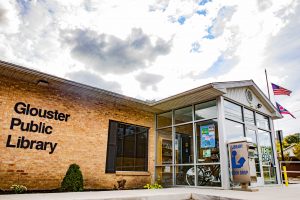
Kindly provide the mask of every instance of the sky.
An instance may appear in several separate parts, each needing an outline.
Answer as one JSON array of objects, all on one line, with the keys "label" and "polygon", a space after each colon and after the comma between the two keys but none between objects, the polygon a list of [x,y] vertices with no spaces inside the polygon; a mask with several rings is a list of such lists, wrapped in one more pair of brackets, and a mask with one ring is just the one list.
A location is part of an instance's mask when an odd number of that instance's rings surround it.
[{"label": "sky", "polygon": [[282,129],[285,134],[300,132],[300,65],[300,0],[253,0],[249,1],[233,0],[126,0],[62,0],[2,0],[0,4],[0,59],[64,78],[144,100],[158,100],[211,82],[247,80],[252,79],[267,94],[267,89],[264,70],[267,69],[270,81],[293,91],[290,97],[286,96],[280,96],[272,97],[273,102],[277,101],[284,107],[295,115],[296,119],[284,114],[284,118],[275,122],[275,129]]}]

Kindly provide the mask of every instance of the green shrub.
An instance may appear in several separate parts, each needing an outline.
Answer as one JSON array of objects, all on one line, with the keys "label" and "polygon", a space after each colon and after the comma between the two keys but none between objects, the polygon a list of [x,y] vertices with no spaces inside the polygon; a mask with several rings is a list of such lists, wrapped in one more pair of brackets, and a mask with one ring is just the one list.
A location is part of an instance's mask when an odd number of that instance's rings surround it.
[{"label": "green shrub", "polygon": [[80,167],[76,164],[71,164],[69,167],[68,171],[67,171],[65,176],[61,184],[61,191],[73,191],[71,192],[83,191],[83,178],[82,174],[80,170]]},{"label": "green shrub", "polygon": [[12,185],[10,188],[14,193],[19,194],[23,193],[27,191],[27,188],[25,186],[21,185]]},{"label": "green shrub", "polygon": [[146,184],[144,187],[144,188],[149,189],[162,189],[163,187],[159,184],[156,182],[153,184]]}]

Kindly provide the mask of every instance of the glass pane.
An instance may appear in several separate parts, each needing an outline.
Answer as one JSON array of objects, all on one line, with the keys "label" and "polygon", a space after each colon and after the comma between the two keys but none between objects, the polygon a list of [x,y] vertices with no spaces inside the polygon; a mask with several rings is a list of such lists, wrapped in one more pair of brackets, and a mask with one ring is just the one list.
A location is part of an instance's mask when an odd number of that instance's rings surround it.
[{"label": "glass pane", "polygon": [[[256,149],[256,151],[254,153],[253,158],[254,156],[256,171],[257,177],[261,177],[261,172],[260,167],[259,156],[258,149]],[[256,131],[251,129],[247,129],[247,131],[246,136],[252,139],[253,145],[257,148],[258,148],[257,141]]]},{"label": "glass pane", "polygon": [[155,180],[156,182],[164,187],[172,186],[173,184],[173,167],[170,165],[166,165],[168,166],[162,166],[156,167],[156,176]]},{"label": "glass pane", "polygon": [[116,171],[122,171],[123,159],[123,142],[124,138],[125,126],[124,124],[118,124],[117,139],[117,150],[116,167]]},{"label": "glass pane", "polygon": [[148,129],[143,127],[136,127],[136,150],[135,167],[135,171],[147,171],[148,165]]},{"label": "glass pane", "polygon": [[192,106],[188,106],[190,107],[187,107],[176,110],[175,111],[174,116],[175,114],[175,124],[176,124],[192,121]]},{"label": "glass pane", "polygon": [[271,183],[276,183],[276,178],[274,161],[272,145],[272,142],[270,132],[259,130],[258,133],[258,141],[260,148],[262,156],[262,162],[263,170],[264,180],[266,184]]},{"label": "glass pane", "polygon": [[260,114],[257,114],[256,117],[257,124],[258,128],[267,129],[265,130],[270,130],[269,121],[267,116],[264,116]]},{"label": "glass pane", "polygon": [[276,171],[275,169],[277,168],[270,166],[263,166],[263,170],[264,182],[266,184],[272,184],[277,183],[276,178]]},{"label": "glass pane", "polygon": [[242,116],[242,107],[236,104],[232,103],[228,101],[224,101],[225,112],[225,116],[226,118],[238,121],[243,121]]},{"label": "glass pane", "polygon": [[134,171],[135,153],[136,149],[135,148],[135,126],[127,125],[126,126],[123,142],[123,161],[122,166],[118,166],[119,168],[121,167],[122,169],[120,170],[125,171]]},{"label": "glass pane", "polygon": [[243,124],[235,122],[229,120],[225,120],[225,131],[226,139],[227,141],[231,139],[234,139],[244,137],[244,128]]},{"label": "glass pane", "polygon": [[175,180],[176,185],[188,185],[195,186],[195,171],[193,166],[191,165],[187,166],[175,166],[175,175],[176,173]]},{"label": "glass pane", "polygon": [[215,162],[219,162],[219,143],[218,130],[217,121],[215,120],[208,120],[210,121],[205,121],[196,123],[196,128],[197,148],[196,146],[197,152],[197,163],[201,163],[204,162],[208,163]]},{"label": "glass pane", "polygon": [[117,148],[116,167],[116,171],[148,171],[148,128],[131,125],[126,124],[118,123],[117,140]]},{"label": "glass pane", "polygon": [[184,125],[176,127],[175,128],[175,134],[176,132],[175,141],[175,153],[176,157],[175,162],[176,164],[193,163],[193,156],[194,158],[193,148],[194,144],[193,143],[193,125],[191,124],[186,124],[188,125]]},{"label": "glass pane", "polygon": [[167,129],[158,130],[157,135],[157,156],[156,163],[157,165],[168,164],[172,164],[172,129],[170,128],[165,128]]},{"label": "glass pane", "polygon": [[212,186],[221,187],[221,176],[220,165],[198,165],[196,175],[197,173],[197,186]]},{"label": "glass pane", "polygon": [[250,125],[255,125],[254,112],[250,110],[246,109],[244,109],[244,119],[245,123],[252,124]]},{"label": "glass pane", "polygon": [[216,118],[217,116],[217,111],[216,100],[212,100],[214,101],[211,101],[195,105],[195,118],[196,120],[207,119]]},{"label": "glass pane", "polygon": [[156,167],[156,182],[160,184],[164,187],[172,186],[173,185],[172,166],[168,165],[166,166],[160,166]]},{"label": "glass pane", "polygon": [[172,111],[171,111],[157,115],[157,128],[169,126],[173,125],[172,124]]}]

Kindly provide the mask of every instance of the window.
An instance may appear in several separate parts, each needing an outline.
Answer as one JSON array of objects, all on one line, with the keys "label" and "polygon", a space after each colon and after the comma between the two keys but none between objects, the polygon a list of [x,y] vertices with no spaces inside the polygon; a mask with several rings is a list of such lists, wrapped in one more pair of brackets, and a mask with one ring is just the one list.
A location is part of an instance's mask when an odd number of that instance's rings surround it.
[{"label": "window", "polygon": [[246,123],[251,125],[255,125],[254,112],[250,110],[245,108],[244,111],[244,119]]},{"label": "window", "polygon": [[258,128],[267,129],[265,130],[270,130],[270,127],[268,117],[260,114],[257,114],[256,116],[257,124]]},{"label": "window", "polygon": [[217,113],[216,100],[212,100],[214,101],[211,101],[195,105],[195,118],[196,120],[207,119],[215,118],[217,117]]},{"label": "window", "polygon": [[108,143],[107,150],[106,169],[106,173],[113,173],[116,171],[148,171],[148,132],[149,128],[114,121],[110,121],[109,124]]},{"label": "window", "polygon": [[196,146],[197,154],[197,163],[208,163],[219,162],[220,155],[219,154],[219,141],[218,128],[218,124],[216,120],[210,120],[206,121],[196,122],[196,138],[197,148]]},{"label": "window", "polygon": [[275,183],[277,182],[276,177],[276,171],[274,157],[272,145],[271,133],[266,131],[258,130],[258,135],[257,133],[260,148],[262,161],[262,165],[264,180],[265,184]]},{"label": "window", "polygon": [[165,186],[175,185],[206,186],[214,186],[221,187],[220,162],[218,126],[217,116],[218,118],[217,100],[211,100],[201,103],[199,103],[162,113],[156,115],[157,122],[156,125],[156,139],[155,180]]},{"label": "window", "polygon": [[157,115],[157,128],[159,128],[169,126],[173,125],[172,124],[172,112],[171,111]]},{"label": "window", "polygon": [[225,100],[224,102],[225,112],[225,117],[229,119],[231,119],[237,121],[243,121],[242,114],[242,107],[238,105]]},{"label": "window", "polygon": [[157,150],[156,151],[157,154],[156,159],[156,164],[159,165],[172,164],[173,153],[172,142],[172,128],[164,128],[166,129],[161,129],[157,131],[157,135],[156,146]]},{"label": "window", "polygon": [[176,110],[175,111],[174,115],[175,119],[175,124],[176,124],[192,121],[192,106],[188,106],[190,107],[187,107]]},{"label": "window", "polygon": [[194,159],[193,146],[194,146],[193,141],[193,125],[191,124],[185,124],[187,125],[176,126],[175,129],[175,163],[178,164],[184,164],[193,163]]},{"label": "window", "polygon": [[226,137],[227,141],[231,139],[239,138],[244,137],[244,125],[242,123],[238,123],[233,121],[227,120],[225,120],[225,125]]}]

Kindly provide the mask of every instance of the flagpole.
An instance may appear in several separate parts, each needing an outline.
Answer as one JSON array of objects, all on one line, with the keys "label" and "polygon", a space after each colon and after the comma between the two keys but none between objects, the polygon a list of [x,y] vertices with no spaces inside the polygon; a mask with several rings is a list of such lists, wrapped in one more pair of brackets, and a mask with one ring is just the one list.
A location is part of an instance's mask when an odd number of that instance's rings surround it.
[{"label": "flagpole", "polygon": [[270,97],[269,85],[268,81],[267,70],[265,69],[266,82],[267,84],[268,96],[269,100],[271,100]]}]

